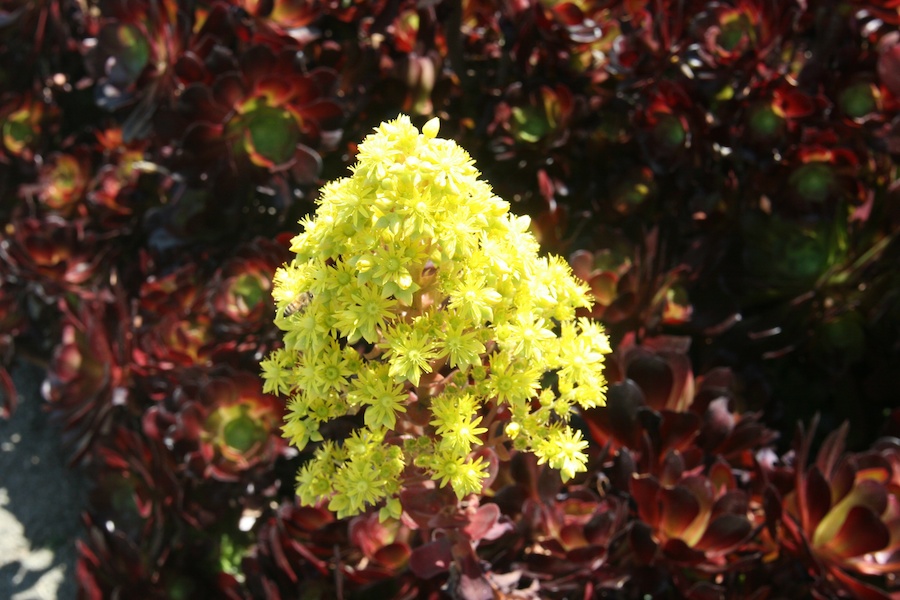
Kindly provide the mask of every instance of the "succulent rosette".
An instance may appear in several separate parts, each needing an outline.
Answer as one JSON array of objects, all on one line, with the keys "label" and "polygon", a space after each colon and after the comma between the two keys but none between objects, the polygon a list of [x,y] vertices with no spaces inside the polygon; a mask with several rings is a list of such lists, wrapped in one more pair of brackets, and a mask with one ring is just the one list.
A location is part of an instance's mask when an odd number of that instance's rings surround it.
[{"label": "succulent rosette", "polygon": [[5,154],[27,161],[32,160],[46,126],[45,122],[48,116],[48,108],[44,103],[30,95],[23,95],[10,98],[0,98],[0,139]]},{"label": "succulent rosette", "polygon": [[145,161],[147,143],[140,141],[125,142],[122,128],[114,127],[96,131],[95,151],[102,156],[102,164],[97,168],[91,181],[87,195],[88,201],[97,208],[96,212],[106,211],[116,216],[127,216],[136,212],[134,198],[129,194],[134,190],[142,171],[140,167],[147,169],[155,168],[152,164]]},{"label": "succulent rosette", "polygon": [[232,257],[224,261],[221,267],[217,269],[206,289],[207,301],[214,319],[216,330],[230,337],[244,337],[246,343],[254,343],[257,350],[260,342],[245,338],[254,334],[259,335],[266,330],[272,330],[271,315],[275,309],[271,294],[272,280],[275,271],[284,261],[288,254],[284,245],[261,238],[257,238],[239,247]]},{"label": "succulent rosette", "polygon": [[9,271],[24,280],[29,280],[41,297],[49,301],[70,292],[85,298],[102,297],[108,298],[109,294],[104,292],[103,281],[110,267],[107,257],[110,248],[104,246],[104,236],[93,230],[89,221],[83,218],[67,220],[58,215],[47,215],[42,218],[32,217],[21,217],[8,224],[4,233],[0,238],[0,255]]},{"label": "succulent rosette", "polygon": [[159,107],[168,105],[172,101],[176,85],[174,64],[183,53],[191,33],[190,12],[180,9],[176,0],[147,1],[139,0],[128,3],[104,2],[102,12],[92,13],[91,27],[93,36],[84,42],[85,67],[94,81],[95,102],[100,107],[111,112],[129,108],[129,113],[123,127],[127,141],[146,137],[150,132],[151,120]]},{"label": "succulent rosette", "polygon": [[41,205],[52,212],[70,217],[77,206],[83,201],[88,187],[91,169],[87,148],[81,147],[65,153],[56,153],[41,167],[36,187],[37,197]]},{"label": "succulent rosette", "polygon": [[[848,428],[847,424],[830,433],[824,441],[814,462],[806,466],[817,421],[813,421],[808,433],[799,428],[794,490],[784,498],[780,515],[776,515],[783,527],[785,549],[807,559],[820,594],[848,593],[857,598],[885,600],[893,596],[883,589],[900,570],[900,497],[898,466],[900,462],[900,447],[895,439],[886,439],[871,450],[860,454],[844,454],[844,446]],[[887,580],[876,576],[889,576]]]},{"label": "succulent rosette", "polygon": [[291,170],[300,181],[307,182],[318,176],[321,159],[315,149],[328,144],[340,127],[344,112],[334,98],[336,73],[323,67],[304,72],[303,66],[297,62],[298,48],[276,51],[265,45],[258,44],[249,47],[238,56],[211,66],[219,69],[193,72],[180,99],[181,115],[188,123],[183,145],[186,152],[198,158],[219,158],[224,150],[233,157],[246,159],[253,165],[273,171]]},{"label": "succulent rosette", "polygon": [[[207,478],[230,482],[239,481],[244,473],[252,470],[258,473],[270,472],[275,459],[281,455],[286,444],[277,431],[283,418],[283,402],[261,391],[261,383],[257,376],[242,372],[225,372],[207,376],[199,376],[200,380],[191,384],[182,384],[167,398],[144,413],[144,430],[150,437],[165,442],[179,458],[180,463],[186,465],[193,477],[201,479]],[[189,372],[182,372],[181,381],[194,379]]]},{"label": "succulent rosette", "polygon": [[138,386],[154,400],[161,400],[171,394],[178,386],[179,373],[185,369],[210,367],[216,358],[231,359],[236,342],[232,339],[217,339],[213,332],[213,319],[210,313],[200,272],[192,263],[160,277],[149,275],[142,283],[133,321],[135,327],[131,358]]},{"label": "succulent rosette", "polygon": [[590,286],[593,303],[590,311],[581,310],[593,318],[602,318],[611,326],[615,324],[632,325],[636,323],[653,329],[660,324],[677,325],[690,321],[693,313],[686,280],[691,268],[686,264],[678,264],[667,270],[661,269],[659,251],[664,248],[659,238],[659,232],[656,228],[647,233],[642,244],[636,245],[626,238],[621,231],[602,228],[602,248],[592,251],[585,249],[576,250],[569,258],[574,273]]}]

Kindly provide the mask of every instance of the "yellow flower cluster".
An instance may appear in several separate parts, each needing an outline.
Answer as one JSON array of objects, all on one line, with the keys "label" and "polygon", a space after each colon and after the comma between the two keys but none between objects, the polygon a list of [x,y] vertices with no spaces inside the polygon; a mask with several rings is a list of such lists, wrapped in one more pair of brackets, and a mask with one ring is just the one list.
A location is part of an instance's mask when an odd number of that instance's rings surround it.
[{"label": "yellow flower cluster", "polygon": [[[399,517],[401,509],[397,496],[406,478],[426,475],[442,486],[449,484],[459,497],[480,492],[490,465],[475,451],[487,443],[503,443],[533,453],[568,479],[585,469],[587,443],[567,423],[573,408],[601,405],[605,402],[604,354],[610,352],[608,338],[598,324],[575,316],[577,309],[591,305],[585,285],[574,278],[566,261],[557,257],[541,257],[527,217],[516,217],[480,176],[468,154],[453,141],[437,138],[439,122],[432,119],[420,132],[403,116],[382,125],[361,144],[352,175],[324,186],[315,218],[302,220],[303,231],[291,241],[295,258],[275,273],[273,294],[278,307],[275,323],[284,331],[284,346],[262,362],[266,391],[290,396],[284,434],[301,450],[311,441],[323,442],[298,474],[298,494],[305,505],[328,499],[330,509],[343,518],[383,502],[382,517]],[[335,419],[362,413],[363,425],[341,443],[323,440],[322,426]],[[502,413],[505,427],[489,432],[484,420]]]}]

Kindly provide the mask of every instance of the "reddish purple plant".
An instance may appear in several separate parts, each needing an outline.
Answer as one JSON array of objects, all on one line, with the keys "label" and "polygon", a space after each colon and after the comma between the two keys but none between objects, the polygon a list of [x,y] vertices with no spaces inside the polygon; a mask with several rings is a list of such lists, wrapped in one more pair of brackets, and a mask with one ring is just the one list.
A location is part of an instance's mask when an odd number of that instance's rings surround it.
[{"label": "reddish purple plant", "polygon": [[[897,408],[900,188],[900,19],[897,2],[733,0],[434,2],[255,0],[0,0],[0,411],[13,410],[17,395],[7,369],[26,359],[47,367],[43,394],[71,455],[93,482],[76,576],[82,597],[215,598],[644,598],[896,598],[900,559],[900,413]],[[432,117],[473,156],[498,195],[529,215],[544,250],[569,256],[573,271],[589,285],[615,349],[606,368],[611,384],[607,407],[582,412],[575,420],[590,440],[588,470],[567,483],[514,450],[503,432],[509,415],[494,413],[485,434],[491,479],[483,494],[463,500],[425,485],[404,497],[402,519],[381,522],[371,513],[340,521],[321,507],[299,507],[293,497],[293,473],[314,452],[289,453],[280,434],[283,405],[261,391],[258,362],[280,342],[272,324],[271,273],[288,258],[286,232],[313,207],[321,183],[346,173],[365,134],[403,110],[420,126]],[[351,434],[362,418],[351,414],[326,433],[336,440]],[[813,421],[789,448],[789,431]]]}]

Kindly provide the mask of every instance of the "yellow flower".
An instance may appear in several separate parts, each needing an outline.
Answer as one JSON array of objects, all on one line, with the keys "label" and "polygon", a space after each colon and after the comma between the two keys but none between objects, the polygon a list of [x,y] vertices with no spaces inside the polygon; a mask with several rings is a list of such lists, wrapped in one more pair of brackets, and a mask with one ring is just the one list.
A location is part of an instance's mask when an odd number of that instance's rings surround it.
[{"label": "yellow flower", "polygon": [[[459,498],[481,491],[489,464],[473,454],[497,437],[487,435],[499,413],[511,415],[505,430],[517,450],[533,452],[567,479],[585,468],[587,442],[567,425],[572,408],[600,405],[605,401],[604,355],[610,352],[608,339],[599,324],[575,317],[577,309],[590,306],[589,291],[560,257],[541,257],[527,217],[511,215],[509,204],[493,194],[467,153],[453,141],[438,138],[439,121],[431,120],[420,133],[405,115],[381,125],[362,142],[350,176],[323,186],[315,216],[300,221],[302,231],[290,242],[295,258],[274,274],[275,323],[284,333],[284,346],[261,362],[266,391],[291,396],[283,432],[297,447],[322,442],[297,476],[298,493],[304,505],[324,501],[340,516],[350,516],[378,504],[382,518],[400,518],[403,477],[430,476],[441,485],[450,485]],[[363,411],[362,425],[341,443],[322,440],[322,423]]]}]

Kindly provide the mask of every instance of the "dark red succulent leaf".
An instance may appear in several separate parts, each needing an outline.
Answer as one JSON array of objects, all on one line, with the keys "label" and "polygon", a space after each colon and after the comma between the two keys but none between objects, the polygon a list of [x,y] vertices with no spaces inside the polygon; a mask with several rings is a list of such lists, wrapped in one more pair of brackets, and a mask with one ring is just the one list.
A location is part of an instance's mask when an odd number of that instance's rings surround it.
[{"label": "dark red succulent leaf", "polygon": [[[686,263],[662,270],[660,266],[665,257],[660,255],[659,229],[647,231],[640,244],[633,244],[621,231],[601,229],[597,231],[604,247],[591,253],[583,249],[571,255],[570,262],[576,275],[590,285],[595,304],[590,311],[582,311],[586,315],[603,319],[609,326],[627,332],[646,329],[655,330],[660,324],[681,325],[691,320],[694,311],[684,282],[691,269]],[[643,183],[637,183],[637,187],[649,193],[649,188]]]},{"label": "dark red succulent leaf", "polygon": [[66,293],[72,293],[85,298],[108,298],[109,293],[104,291],[105,279],[108,272],[107,255],[111,248],[106,242],[110,237],[114,237],[116,232],[101,233],[92,229],[90,223],[86,219],[67,220],[57,215],[48,215],[42,218],[25,217],[8,224],[0,242],[0,255],[9,271],[21,279],[31,282],[37,294],[48,301],[52,301]]},{"label": "dark red succulent leaf", "polygon": [[349,537],[353,544],[362,551],[363,555],[393,572],[398,572],[405,567],[410,557],[411,551],[407,541],[410,532],[401,522],[391,520],[386,522],[381,521],[377,514],[372,513],[358,516],[351,520],[349,527]]},{"label": "dark red succulent leaf", "polygon": [[448,537],[444,536],[414,548],[409,558],[409,566],[415,575],[423,579],[430,579],[449,570],[453,562],[452,543]]},{"label": "dark red succulent leaf", "polygon": [[9,418],[18,405],[18,394],[12,378],[7,368],[12,362],[15,350],[15,338],[26,330],[28,326],[23,310],[24,300],[28,297],[22,288],[14,279],[0,275],[0,419]]},{"label": "dark red succulent leaf", "polygon": [[886,443],[880,452],[874,450],[857,455],[845,454],[843,449],[848,430],[846,425],[829,434],[819,450],[815,464],[805,467],[818,421],[814,421],[807,432],[799,427],[796,442],[798,450],[795,489],[785,498],[783,519],[786,549],[808,559],[810,569],[820,577],[820,587],[824,590],[844,591],[860,596],[887,598],[888,594],[872,586],[869,575],[900,572],[898,549],[900,544],[900,502],[897,498],[897,486],[891,483],[897,477],[895,473],[897,444]]},{"label": "dark red succulent leaf", "polygon": [[130,315],[121,295],[117,301],[109,304],[99,301],[85,302],[72,311],[66,311],[62,324],[62,336],[54,351],[42,390],[43,398],[50,403],[55,415],[63,423],[63,442],[70,448],[72,463],[87,459],[93,454],[96,443],[109,434],[115,420],[115,413],[136,408],[129,351],[132,341],[132,334],[129,327]]}]

